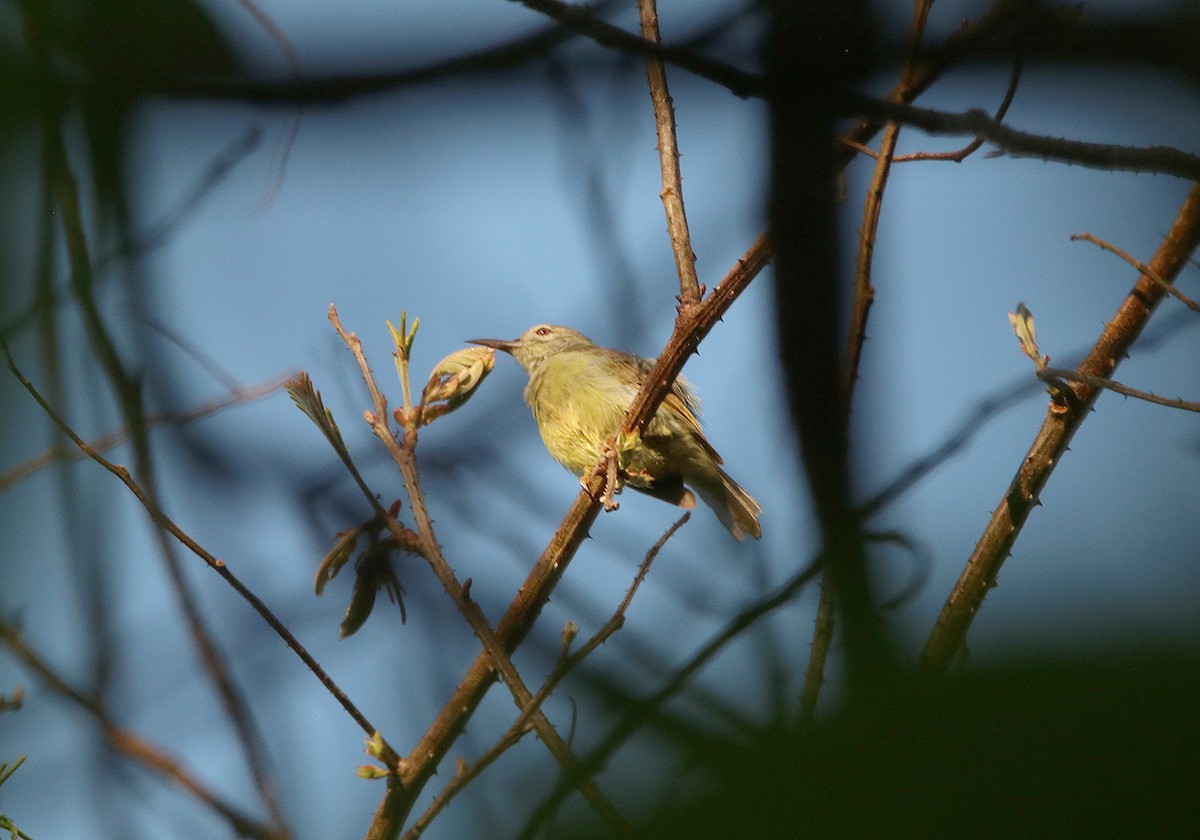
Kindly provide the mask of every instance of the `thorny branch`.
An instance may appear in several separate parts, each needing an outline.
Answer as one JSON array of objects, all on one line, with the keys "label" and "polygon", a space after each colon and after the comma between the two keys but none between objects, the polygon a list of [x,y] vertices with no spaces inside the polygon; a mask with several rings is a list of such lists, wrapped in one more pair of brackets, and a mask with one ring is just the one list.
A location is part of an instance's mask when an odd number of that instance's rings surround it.
[{"label": "thorny branch", "polygon": [[563,653],[554,669],[537,692],[498,741],[474,762],[460,765],[455,776],[437,796],[424,813],[405,834],[403,840],[416,840],[430,823],[468,783],[479,775],[508,749],[517,743],[531,728],[529,721],[533,711],[541,706],[566,675],[577,666],[624,625],[625,616],[634,596],[648,573],[651,564],[666,543],[689,519],[691,513],[687,512],[669,528],[647,553],[622,601],[613,615],[586,643],[573,653],[569,653],[570,632],[565,628]]},{"label": "thorny branch", "polygon": [[[496,678],[488,652],[481,651],[425,733],[402,764],[402,776],[393,783],[389,778],[389,790],[378,811],[369,840],[395,837],[416,798]],[[645,428],[690,354],[768,261],[770,249],[765,235],[759,238],[701,304],[685,314],[682,310],[675,331],[624,419],[625,429]],[[561,524],[495,628],[495,635],[507,651],[513,651],[525,638],[597,516],[604,484],[603,461],[587,476],[587,484],[568,511]]]},{"label": "thorny branch", "polygon": [[[664,62],[660,56],[647,54],[645,58],[650,93],[654,110],[663,187],[661,195],[667,218],[669,238],[673,249],[680,285],[680,301],[692,306],[700,301],[702,293],[695,267],[695,255],[692,249],[684,205],[674,110],[668,87]],[[657,12],[655,0],[638,0],[642,34],[645,39],[656,43],[660,41]]]},{"label": "thorny branch", "polygon": [[[1048,479],[1103,388],[1077,381],[1071,388],[1074,397],[1068,405],[1052,404],[1040,429],[942,609],[924,650],[921,664],[930,671],[945,671],[964,649],[967,632],[989,589],[993,587],[1000,571]],[[1083,376],[1107,379],[1138,337],[1166,291],[1148,272],[1142,274],[1077,371]],[[1159,279],[1172,282],[1200,242],[1200,184],[1195,184],[1189,193],[1148,267]]]},{"label": "thorny branch", "polygon": [[[391,431],[386,399],[376,384],[358,337],[343,328],[335,308],[331,305],[328,318],[356,359],[373,399],[373,409],[363,413],[364,417],[400,469],[420,536],[420,551],[459,610],[468,621],[485,650],[491,673],[501,675],[519,709],[526,707],[533,697],[514,665],[499,636],[457,578],[442,554],[423,497],[415,462],[416,426],[405,429],[402,443]],[[538,707],[533,707],[531,722],[552,755],[573,778],[580,791],[601,817],[620,835],[627,835],[629,830],[624,819],[588,774],[577,772],[578,762],[570,747]],[[398,832],[404,817],[412,807],[410,776],[411,756],[398,765],[388,777],[388,791],[369,828],[367,837],[394,837]],[[364,485],[364,494],[399,542],[406,540],[402,527]],[[407,358],[401,357],[402,378],[407,378]]]}]

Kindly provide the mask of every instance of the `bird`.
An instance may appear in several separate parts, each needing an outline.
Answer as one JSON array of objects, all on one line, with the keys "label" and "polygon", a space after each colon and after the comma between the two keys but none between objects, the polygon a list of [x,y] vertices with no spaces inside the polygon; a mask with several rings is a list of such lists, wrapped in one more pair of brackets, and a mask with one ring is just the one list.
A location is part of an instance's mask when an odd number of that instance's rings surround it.
[{"label": "bird", "polygon": [[[570,471],[581,477],[599,462],[609,438],[617,429],[656,361],[598,345],[578,331],[562,325],[537,324],[514,340],[471,339],[467,342],[506,352],[525,368],[530,380],[523,391],[549,455]],[[698,419],[699,403],[690,385],[680,376],[639,438],[618,443],[618,457],[628,487],[686,509],[695,508],[695,491],[727,529],[739,543],[748,534],[760,539],[760,504],[721,468],[723,461],[704,435]]]}]

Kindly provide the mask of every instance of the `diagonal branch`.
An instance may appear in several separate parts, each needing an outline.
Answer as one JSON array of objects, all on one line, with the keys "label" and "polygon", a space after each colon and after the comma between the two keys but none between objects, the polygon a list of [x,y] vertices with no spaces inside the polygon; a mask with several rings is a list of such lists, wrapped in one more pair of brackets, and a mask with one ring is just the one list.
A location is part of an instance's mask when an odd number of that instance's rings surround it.
[{"label": "diagonal branch", "polygon": [[1188,401],[1181,399],[1163,397],[1150,392],[1130,387],[1108,378],[1083,374],[1073,370],[1046,367],[1037,372],[1040,379],[1057,386],[1063,380],[1079,382],[1093,388],[1110,390],[1125,396],[1162,406],[1200,413],[1200,402]]},{"label": "diagonal branch", "polygon": [[0,344],[0,350],[4,351],[9,369],[56,426],[63,431],[81,451],[121,481],[139,501],[157,527],[168,533],[204,562],[234,588],[301,659],[335,698],[369,736],[376,730],[344,693],[271,610],[228,568],[227,564],[207,551],[176,524],[132,477],[128,469],[105,458],[78,435],[42,396],[17,367],[6,345]]},{"label": "diagonal branch", "polygon": [[[924,649],[922,664],[927,670],[945,671],[963,649],[969,628],[989,589],[994,586],[999,573],[1049,477],[1065,453],[1072,438],[1103,389],[1078,382],[1069,387],[1074,399],[1052,404],[1041,427],[1012,482],[990,520],[942,610]],[[1078,369],[1083,376],[1108,378],[1137,339],[1157,305],[1166,294],[1162,285],[1143,273]],[[1193,185],[1167,234],[1148,266],[1155,276],[1170,282],[1176,277],[1200,242],[1200,184]]]},{"label": "diagonal branch", "polygon": [[0,641],[56,694],[72,702],[92,717],[113,750],[140,764],[186,791],[224,818],[239,836],[261,840],[281,840],[291,836],[282,826],[267,827],[222,798],[191,773],[179,759],[168,754],[130,730],[118,724],[101,702],[72,685],[23,639],[17,629],[5,622],[0,622]]},{"label": "diagonal branch", "polygon": [[1200,312],[1200,304],[1169,283],[1142,262],[1137,260],[1127,252],[1120,248],[1087,232],[1071,235],[1071,241],[1087,241],[1116,255],[1131,265],[1141,273],[1160,285],[1167,292],[1193,311]]},{"label": "diagonal branch", "polygon": [[518,742],[530,729],[530,717],[546,700],[564,677],[624,625],[625,616],[634,596],[648,573],[650,566],[668,540],[690,519],[690,511],[686,513],[670,527],[647,553],[622,601],[612,616],[588,641],[575,652],[567,654],[570,639],[564,629],[564,652],[553,671],[501,738],[473,763],[460,767],[456,775],[437,796],[425,812],[404,835],[404,840],[417,840],[435,816],[444,809],[456,795],[506,751]]},{"label": "diagonal branch", "polygon": [[846,110],[857,115],[889,120],[919,128],[931,134],[960,135],[974,135],[993,143],[1011,157],[1033,157],[1106,170],[1167,174],[1193,181],[1200,181],[1200,157],[1172,147],[1162,146],[1136,147],[1080,141],[1044,136],[1018,130],[998,121],[982,110],[974,109],[961,113],[952,113],[917,107],[912,105],[849,93],[843,99]]},{"label": "diagonal branch", "polygon": [[[375,382],[358,337],[344,329],[335,308],[330,306],[329,318],[338,334],[354,355],[373,399],[374,409],[363,413],[364,417],[400,469],[419,533],[420,551],[447,593],[483,645],[492,673],[502,677],[519,709],[529,707],[533,696],[478,604],[469,597],[469,589],[459,582],[442,552],[433,530],[432,520],[425,505],[415,460],[417,433],[414,426],[405,430],[403,444],[390,429],[386,399]],[[530,717],[532,725],[554,758],[573,779],[580,791],[600,816],[621,836],[628,835],[629,830],[625,820],[588,774],[578,772],[579,762],[564,738],[557,731],[539,707],[533,705]],[[367,836],[394,836],[400,827],[395,806],[399,801],[412,808],[404,787],[394,781],[405,776],[406,761],[390,776],[385,803],[373,820]],[[364,494],[398,540],[404,542],[403,528],[361,480],[357,479]]]},{"label": "diagonal branch", "polygon": [[[396,837],[416,798],[497,677],[490,656],[485,650],[478,655],[424,735],[402,763],[400,776],[389,780],[389,790],[378,810],[367,840],[379,840]],[[627,413],[623,425],[628,429],[644,429],[658,408],[684,364],[699,343],[765,265],[771,252],[765,235],[759,238],[702,303],[690,310],[681,309],[675,331]],[[598,514],[604,482],[603,461],[590,474],[584,487],[494,630],[504,649],[511,652],[524,640]]]}]

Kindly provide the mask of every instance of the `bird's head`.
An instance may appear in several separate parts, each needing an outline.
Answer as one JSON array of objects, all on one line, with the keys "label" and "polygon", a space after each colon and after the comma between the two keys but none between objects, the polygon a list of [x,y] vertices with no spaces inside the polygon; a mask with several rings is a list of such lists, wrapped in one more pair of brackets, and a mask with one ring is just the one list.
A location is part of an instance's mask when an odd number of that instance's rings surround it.
[{"label": "bird's head", "polygon": [[530,328],[515,340],[483,339],[472,339],[467,342],[494,348],[509,353],[531,374],[543,365],[547,359],[561,352],[595,347],[594,343],[580,332],[565,326],[548,324],[539,324]]}]

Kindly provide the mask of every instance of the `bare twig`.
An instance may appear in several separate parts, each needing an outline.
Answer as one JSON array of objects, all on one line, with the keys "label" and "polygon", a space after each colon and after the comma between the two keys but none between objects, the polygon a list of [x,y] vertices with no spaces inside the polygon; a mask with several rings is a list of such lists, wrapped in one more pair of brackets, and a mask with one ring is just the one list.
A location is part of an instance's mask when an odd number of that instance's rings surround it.
[{"label": "bare twig", "polygon": [[81,451],[120,480],[138,500],[157,526],[170,534],[190,551],[201,559],[237,591],[301,659],[367,734],[373,734],[376,730],[287,628],[256,595],[237,578],[223,561],[211,554],[185,532],[159,508],[157,504],[133,478],[127,469],[106,459],[79,436],[47,402],[17,367],[6,345],[0,344],[11,372],[39,404],[54,424],[65,433]]},{"label": "bare twig", "polygon": [[[405,761],[403,779],[389,785],[389,791],[375,816],[380,830],[367,835],[373,840],[396,836],[399,827],[415,799],[496,678],[488,652],[479,654],[426,732]],[[770,248],[765,234],[758,239],[702,303],[691,311],[683,328],[677,320],[676,330],[623,421],[626,428],[645,428],[691,352],[769,260]],[[604,481],[603,468],[599,463],[587,478],[587,482],[494,630],[508,651],[516,648],[528,633],[598,514]]]},{"label": "bare twig", "polygon": [[[661,195],[666,214],[668,231],[674,254],[680,285],[680,300],[690,305],[698,304],[703,294],[695,269],[695,255],[692,249],[684,205],[673,104],[669,93],[664,62],[660,55],[645,54],[649,88],[655,116],[663,187]],[[655,0],[638,0],[642,34],[645,40],[660,43],[658,20]]]},{"label": "bare twig", "polygon": [[825,665],[833,638],[835,623],[835,593],[831,578],[823,575],[821,579],[819,600],[814,625],[808,664],[805,671],[804,683],[801,692],[798,719],[801,723],[811,722],[814,716],[820,691],[825,682],[824,671]]},{"label": "bare twig", "polygon": [[960,135],[974,135],[994,144],[1012,157],[1033,157],[1111,171],[1124,171],[1167,174],[1193,181],[1200,181],[1200,157],[1172,147],[1162,146],[1135,147],[1070,140],[1033,134],[1009,127],[981,110],[952,113],[917,107],[899,102],[877,99],[857,94],[846,94],[845,107],[848,112],[874,119],[890,120],[919,128],[931,134]]},{"label": "bare twig", "polygon": [[842,396],[845,411],[849,414],[854,388],[857,381],[862,350],[866,337],[866,325],[870,309],[874,299],[874,289],[871,281],[874,249],[882,207],[882,200],[899,134],[899,125],[893,122],[886,124],[871,183],[865,200],[857,260]]},{"label": "bare twig", "polygon": [[[791,602],[819,573],[823,565],[823,559],[818,557],[777,589],[752,604],[737,614],[681,667],[675,671],[659,690],[641,700],[630,700],[625,706],[625,715],[603,740],[583,758],[585,768],[602,768],[614,752],[634,732],[651,719],[655,711],[681,690],[683,686],[730,642],[761,618],[784,604]],[[520,840],[530,840],[556,809],[570,789],[561,779],[553,791],[541,805],[519,835]]]},{"label": "bare twig", "polygon": [[498,741],[474,762],[463,766],[438,795],[423,814],[404,835],[403,840],[416,840],[434,819],[470,781],[477,777],[507,750],[517,743],[531,728],[529,719],[534,710],[541,706],[566,675],[623,626],[626,612],[636,592],[645,578],[654,559],[674,533],[688,521],[691,514],[687,512],[669,528],[647,553],[621,603],[610,619],[578,650],[568,655],[566,651],[538,691]]},{"label": "bare twig", "polygon": [[[1045,485],[1102,389],[1091,384],[1077,383],[1071,388],[1075,396],[1064,412],[1058,404],[1052,406],[1005,495],[995,511],[942,610],[925,647],[921,662],[926,669],[943,672],[963,649],[968,630],[989,589],[993,587],[1002,566]],[[1085,376],[1107,379],[1140,334],[1157,304],[1166,295],[1161,285],[1145,273],[1138,280],[1077,371]],[[1148,268],[1167,282],[1174,280],[1200,241],[1200,183],[1192,188]]]},{"label": "bare twig", "polygon": [[1088,375],[1072,370],[1046,367],[1038,372],[1038,377],[1048,382],[1074,381],[1082,383],[1094,388],[1110,390],[1125,396],[1168,407],[1196,412],[1200,412],[1200,402],[1196,402],[1162,397],[1146,391],[1135,389],[1104,377]]},{"label": "bare twig", "polygon": [[1118,256],[1136,269],[1143,275],[1158,283],[1162,289],[1180,301],[1191,310],[1200,312],[1200,304],[1177,289],[1173,284],[1169,283],[1146,265],[1122,249],[1087,232],[1083,232],[1071,236],[1071,241],[1087,241]]},{"label": "bare twig", "polygon": [[[958,150],[946,152],[918,152],[902,155],[893,155],[892,164],[925,161],[947,161],[960,163],[983,146],[984,139],[978,137]],[[994,119],[998,122],[1002,121],[1015,96],[1022,72],[1022,62],[1018,59],[1014,64],[1007,90],[1001,104],[997,110]],[[842,143],[873,158],[878,159],[880,153],[860,143],[843,138]]]},{"label": "bare twig", "polygon": [[[184,425],[219,412],[231,406],[251,402],[276,392],[282,387],[288,377],[280,376],[256,385],[238,388],[231,394],[181,412],[164,411],[146,414],[147,425],[171,424]],[[90,457],[87,453],[74,446],[54,445],[36,456],[0,473],[0,493],[59,460],[82,460]],[[123,428],[93,439],[88,445],[96,452],[105,452],[129,440],[129,431]]]},{"label": "bare twig", "polygon": [[180,760],[166,753],[143,738],[117,724],[98,699],[90,697],[69,683],[38,653],[26,643],[16,628],[0,620],[0,641],[56,694],[70,701],[93,717],[112,748],[186,791],[224,818],[239,836],[264,840],[281,840],[291,835],[282,826],[268,827],[223,799],[189,771]]},{"label": "bare twig", "polygon": [[[524,708],[533,698],[497,634],[485,617],[477,603],[470,599],[442,554],[424,500],[415,462],[417,435],[415,425],[405,430],[402,444],[391,431],[386,399],[378,388],[357,336],[345,330],[335,308],[330,306],[329,320],[355,357],[372,396],[374,410],[365,412],[364,417],[400,469],[421,540],[420,551],[452,600],[469,623],[495,669],[503,678],[519,708]],[[578,761],[567,743],[540,710],[536,707],[530,719],[539,736],[565,771],[572,774],[580,791],[596,811],[619,834],[628,835],[628,825],[589,774],[577,773]],[[380,807],[367,836],[393,837],[400,829],[392,807]],[[402,527],[364,484],[363,493],[399,541],[403,540]],[[389,785],[387,799],[398,796],[399,786]],[[402,371],[406,373],[407,358],[402,358]],[[407,761],[401,767],[401,776],[411,763]],[[405,802],[404,812],[411,808],[411,802]]]}]

